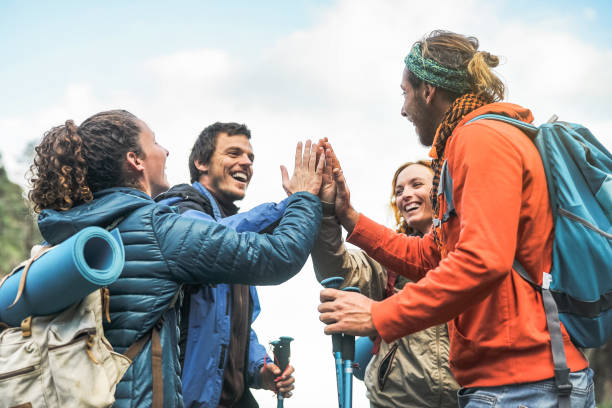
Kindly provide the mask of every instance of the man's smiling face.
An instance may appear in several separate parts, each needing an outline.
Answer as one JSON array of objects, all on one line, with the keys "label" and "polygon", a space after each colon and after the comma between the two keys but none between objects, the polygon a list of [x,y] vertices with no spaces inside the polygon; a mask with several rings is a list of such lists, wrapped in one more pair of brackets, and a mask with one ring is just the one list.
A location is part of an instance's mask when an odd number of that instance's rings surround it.
[{"label": "man's smiling face", "polygon": [[220,132],[217,137],[216,146],[215,150],[208,164],[202,164],[196,161],[196,167],[203,172],[199,180],[201,184],[211,191],[217,200],[227,204],[232,203],[237,200],[241,200],[245,195],[247,187],[251,179],[253,172],[253,164],[254,156],[251,144],[247,136],[241,134],[229,136],[225,132]]}]

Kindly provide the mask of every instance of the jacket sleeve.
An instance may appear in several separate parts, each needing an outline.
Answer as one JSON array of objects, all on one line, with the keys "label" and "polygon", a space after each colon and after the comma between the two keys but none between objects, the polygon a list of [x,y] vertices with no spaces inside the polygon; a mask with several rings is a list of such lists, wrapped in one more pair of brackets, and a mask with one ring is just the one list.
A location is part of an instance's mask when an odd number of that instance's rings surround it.
[{"label": "jacket sleeve", "polygon": [[244,213],[239,213],[235,215],[221,219],[219,223],[232,228],[239,232],[251,231],[256,232],[262,232],[281,219],[288,203],[288,198],[278,203],[267,203],[261,204]]},{"label": "jacket sleeve", "polygon": [[[266,360],[270,363],[274,361],[267,355],[265,347],[259,343],[256,332],[251,327],[250,331],[249,348],[249,358],[247,370],[247,382],[249,387],[254,388],[261,388],[261,381],[260,370]],[[252,285],[250,288],[251,297],[253,301],[253,309],[251,326],[260,313],[260,306],[256,288]]]},{"label": "jacket sleeve", "polygon": [[419,281],[431,269],[439,263],[440,255],[431,234],[426,235],[422,238],[414,236],[408,236],[402,233],[398,233],[373,221],[361,213],[357,223],[347,241],[360,247],[385,267],[407,277],[413,281]]},{"label": "jacket sleeve", "polygon": [[[451,320],[467,309],[480,302],[493,292],[510,272],[516,249],[519,218],[522,199],[522,156],[507,139],[488,126],[476,123],[463,128],[456,134],[453,147],[448,153],[449,172],[453,180],[453,195],[458,218],[454,220],[458,225],[455,245],[445,258],[416,283],[408,283],[400,293],[372,306],[372,318],[376,328],[387,343],[411,333]],[[418,264],[426,266],[431,253],[422,243],[432,237],[421,240],[394,236],[380,228],[374,231],[375,252],[385,255],[389,252],[394,252],[388,259],[394,265],[404,258],[408,268],[418,272]],[[377,248],[391,244],[391,248]],[[421,275],[426,268],[421,268]]]},{"label": "jacket sleeve", "polygon": [[358,287],[362,294],[379,301],[384,298],[387,281],[387,272],[379,263],[370,257],[363,250],[348,250],[342,239],[340,225],[334,216],[324,216],[321,223],[321,227],[311,254],[316,277],[319,282],[327,278],[338,276],[344,278],[343,287],[350,286]]},{"label": "jacket sleeve", "polygon": [[259,234],[252,232],[239,233],[228,227],[204,220],[181,216],[172,212],[160,213],[153,217],[153,229],[157,237],[163,258],[167,265],[173,279],[181,283],[197,284],[210,283],[237,283],[251,285],[272,285],[284,282],[299,272],[305,262],[314,242],[319,227],[321,216],[321,206],[319,198],[309,193],[301,192],[293,195],[288,199],[287,208],[279,226],[270,234]]}]

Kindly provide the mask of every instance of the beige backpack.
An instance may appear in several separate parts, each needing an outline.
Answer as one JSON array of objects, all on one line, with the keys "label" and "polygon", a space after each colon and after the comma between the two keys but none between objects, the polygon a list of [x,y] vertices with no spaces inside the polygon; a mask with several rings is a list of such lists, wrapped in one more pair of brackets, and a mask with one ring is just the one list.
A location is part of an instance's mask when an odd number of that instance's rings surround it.
[{"label": "beige backpack", "polygon": [[[160,337],[161,320],[149,331],[130,346],[123,355],[115,352],[103,332],[103,315],[110,322],[109,306],[110,296],[109,289],[105,287],[91,293],[82,300],[57,314],[23,319],[20,327],[9,327],[0,321],[0,408],[77,407],[108,407],[113,404],[116,387],[133,360],[150,340],[151,350],[153,389],[152,408],[163,408],[162,352]],[[0,281],[0,286],[15,272],[24,267],[15,302],[23,295],[29,265],[52,247],[35,246],[32,250],[32,257],[18,266]],[[168,308],[173,308],[180,292],[179,288]]]},{"label": "beige backpack", "polygon": [[116,386],[131,363],[130,359],[114,351],[104,335],[102,327],[102,310],[107,310],[108,300],[108,289],[104,288],[92,293],[78,303],[55,315],[25,319],[19,327],[5,329],[0,334],[0,408],[55,407],[108,407],[114,403],[114,395]]}]

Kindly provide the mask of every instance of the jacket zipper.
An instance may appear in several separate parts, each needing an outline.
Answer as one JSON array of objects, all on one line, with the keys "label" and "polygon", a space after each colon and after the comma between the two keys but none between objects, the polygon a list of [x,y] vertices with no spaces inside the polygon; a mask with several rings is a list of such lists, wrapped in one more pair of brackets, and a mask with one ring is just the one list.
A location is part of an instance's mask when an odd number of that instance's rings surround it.
[{"label": "jacket zipper", "polygon": [[2,374],[0,374],[0,381],[13,377],[35,371],[38,367],[38,365],[34,365],[23,368]]},{"label": "jacket zipper", "polygon": [[612,239],[612,234],[607,233],[604,231],[598,228],[584,219],[560,207],[559,208],[559,214],[573,221],[577,222],[603,236],[608,239]]},{"label": "jacket zipper", "polygon": [[226,292],[226,303],[225,314],[228,315],[229,315],[230,302],[231,300],[230,296],[231,290],[230,290]]},{"label": "jacket zipper", "polygon": [[225,357],[227,345],[223,344],[221,350],[220,358],[218,366],[219,369],[223,369],[224,367]]},{"label": "jacket zipper", "polygon": [[441,329],[439,325],[435,326],[436,340],[436,359],[437,363],[438,381],[438,402],[441,407],[442,403],[442,394],[443,388],[442,384],[443,380],[442,376],[441,359],[441,355],[440,344],[441,340],[440,331]]}]

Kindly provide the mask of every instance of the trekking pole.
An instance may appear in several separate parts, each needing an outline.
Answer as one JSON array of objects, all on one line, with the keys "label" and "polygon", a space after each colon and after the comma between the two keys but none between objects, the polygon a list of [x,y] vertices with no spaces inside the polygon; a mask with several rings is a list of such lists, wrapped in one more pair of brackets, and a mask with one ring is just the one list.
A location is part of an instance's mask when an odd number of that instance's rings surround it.
[{"label": "trekking pole", "polygon": [[[341,349],[344,375],[343,381],[344,387],[343,393],[344,399],[342,408],[352,408],[352,393],[353,371],[353,361],[355,357],[355,337],[344,333],[342,339]],[[353,287],[346,287],[341,290],[346,291],[360,293],[359,288]]]},{"label": "trekking pole", "polygon": [[[338,402],[339,408],[343,408],[343,392],[344,386],[342,370],[342,356],[341,352],[342,334],[332,334],[332,350],[335,361],[336,376],[337,384]],[[326,288],[339,289],[345,279],[339,277],[332,277],[321,281],[321,284]]]},{"label": "trekking pole", "polygon": [[[281,371],[281,375],[283,374],[289,363],[290,351],[290,342],[293,341],[293,337],[282,336],[278,339],[269,343],[273,346],[274,359]],[[284,398],[282,394],[278,391],[277,398],[277,408],[283,408],[284,404]]]}]

